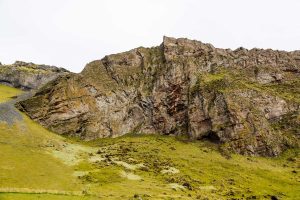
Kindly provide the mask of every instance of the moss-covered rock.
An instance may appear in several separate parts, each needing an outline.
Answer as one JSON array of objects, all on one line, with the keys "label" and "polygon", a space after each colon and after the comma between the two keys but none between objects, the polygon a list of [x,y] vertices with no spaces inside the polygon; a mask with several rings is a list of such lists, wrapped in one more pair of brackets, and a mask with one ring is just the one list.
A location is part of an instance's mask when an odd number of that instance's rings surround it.
[{"label": "moss-covered rock", "polygon": [[234,50],[216,48],[211,45],[192,40],[165,37],[163,42],[159,47],[147,48],[142,47],[118,54],[107,56],[102,59],[89,63],[80,74],[74,74],[57,79],[39,90],[33,98],[20,102],[19,107],[32,118],[48,128],[58,133],[81,137],[88,140],[104,137],[115,137],[132,132],[155,133],[187,136],[192,139],[208,139],[218,143],[224,151],[233,151],[241,154],[275,156],[290,147],[294,147],[299,145],[298,133],[275,128],[273,123],[289,113],[299,112],[299,89],[298,85],[300,70],[299,51],[290,52],[256,49],[249,50],[242,48]]},{"label": "moss-covered rock", "polygon": [[0,84],[2,84],[10,86],[17,88],[22,88],[20,89],[27,90],[36,89],[40,87],[44,84],[56,78],[60,75],[66,74],[70,73],[68,71],[62,68],[58,68],[54,66],[42,65],[37,65],[33,63],[28,63],[20,61],[16,61],[14,64],[10,65],[0,65]]}]

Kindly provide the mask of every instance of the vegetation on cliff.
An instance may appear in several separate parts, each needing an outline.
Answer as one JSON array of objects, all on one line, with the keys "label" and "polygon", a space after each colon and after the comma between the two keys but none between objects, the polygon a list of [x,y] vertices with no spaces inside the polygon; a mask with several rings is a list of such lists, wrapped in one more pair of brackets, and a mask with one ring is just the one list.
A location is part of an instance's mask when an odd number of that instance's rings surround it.
[{"label": "vegetation on cliff", "polygon": [[[115,137],[134,132],[144,134],[157,134],[181,136],[186,136],[192,139],[210,139],[228,151],[248,155],[277,156],[287,149],[299,146],[298,116],[299,110],[299,76],[300,72],[299,51],[291,52],[257,49],[248,50],[243,48],[239,48],[235,50],[214,48],[212,45],[193,40],[164,37],[163,43],[159,46],[151,48],[137,48],[126,52],[106,56],[102,59],[89,63],[80,74],[71,74],[59,78],[47,84],[42,88],[31,98],[19,103],[18,108],[45,127],[59,134],[78,137],[84,140],[93,140],[98,138]],[[280,128],[275,125],[288,116],[296,116],[294,122],[289,124],[290,128]]]}]

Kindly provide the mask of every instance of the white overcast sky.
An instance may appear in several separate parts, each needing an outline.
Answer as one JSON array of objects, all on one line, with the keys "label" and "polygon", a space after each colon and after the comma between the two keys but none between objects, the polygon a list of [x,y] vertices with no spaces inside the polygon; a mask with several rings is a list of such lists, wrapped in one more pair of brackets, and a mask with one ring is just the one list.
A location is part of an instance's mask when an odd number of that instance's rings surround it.
[{"label": "white overcast sky", "polygon": [[40,64],[48,64],[63,67],[75,72],[81,71],[87,62],[101,58],[106,55],[124,51],[141,46],[158,46],[162,41],[163,35],[175,37],[185,37],[212,44],[216,47],[229,48],[234,49],[241,46],[248,48],[269,48],[287,50],[293,50],[300,49],[300,0],[160,0],[0,0],[0,63],[9,64],[17,60],[32,62]]}]

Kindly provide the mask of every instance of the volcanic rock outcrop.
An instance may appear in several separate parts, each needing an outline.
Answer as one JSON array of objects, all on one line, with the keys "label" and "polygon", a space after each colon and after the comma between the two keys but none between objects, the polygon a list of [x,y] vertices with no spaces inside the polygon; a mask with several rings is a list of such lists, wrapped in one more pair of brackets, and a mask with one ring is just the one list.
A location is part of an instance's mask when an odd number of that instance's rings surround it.
[{"label": "volcanic rock outcrop", "polygon": [[153,133],[171,135],[183,135],[193,139],[208,139],[217,143],[224,149],[247,155],[254,155],[275,156],[290,147],[299,146],[300,117],[299,113],[300,97],[300,51],[291,52],[257,49],[248,50],[241,48],[235,50],[214,48],[212,45],[193,40],[164,37],[163,43],[159,46],[151,48],[138,48],[122,53],[111,55],[89,63],[80,74],[69,74],[58,78],[42,87],[32,98],[19,103],[18,107],[36,121],[55,132],[65,135],[75,136],[88,140],[106,137],[117,137],[131,132],[140,133]]},{"label": "volcanic rock outcrop", "polygon": [[28,63],[20,61],[16,61],[14,64],[10,65],[1,65],[1,62],[0,65],[0,84],[4,84],[12,87],[19,88],[25,90],[29,90],[36,89],[46,83],[56,78],[60,75],[66,74],[69,73],[66,69],[60,68],[58,68],[54,66],[43,65],[39,65],[32,63]]}]

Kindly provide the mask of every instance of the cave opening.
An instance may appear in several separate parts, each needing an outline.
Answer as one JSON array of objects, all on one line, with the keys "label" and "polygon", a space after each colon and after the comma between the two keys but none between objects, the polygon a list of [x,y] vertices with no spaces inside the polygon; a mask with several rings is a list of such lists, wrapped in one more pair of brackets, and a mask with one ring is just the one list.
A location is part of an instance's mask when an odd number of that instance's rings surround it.
[{"label": "cave opening", "polygon": [[209,131],[206,135],[202,137],[203,140],[207,140],[214,143],[220,143],[220,138],[217,133],[213,131]]}]

